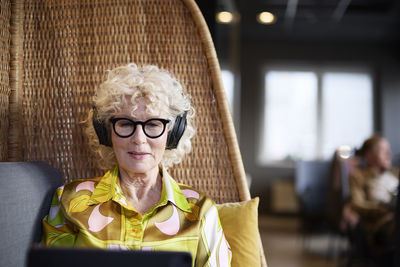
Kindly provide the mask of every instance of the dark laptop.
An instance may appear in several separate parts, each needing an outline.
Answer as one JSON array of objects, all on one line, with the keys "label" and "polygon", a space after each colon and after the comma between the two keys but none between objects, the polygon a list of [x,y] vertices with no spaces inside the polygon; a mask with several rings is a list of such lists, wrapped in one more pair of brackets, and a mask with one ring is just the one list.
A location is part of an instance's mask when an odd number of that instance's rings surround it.
[{"label": "dark laptop", "polygon": [[29,252],[28,257],[28,267],[86,267],[90,266],[103,267],[124,266],[141,267],[192,267],[192,258],[190,254],[185,252],[150,251],[131,251],[111,250],[89,249],[67,248],[52,248],[32,247]]}]

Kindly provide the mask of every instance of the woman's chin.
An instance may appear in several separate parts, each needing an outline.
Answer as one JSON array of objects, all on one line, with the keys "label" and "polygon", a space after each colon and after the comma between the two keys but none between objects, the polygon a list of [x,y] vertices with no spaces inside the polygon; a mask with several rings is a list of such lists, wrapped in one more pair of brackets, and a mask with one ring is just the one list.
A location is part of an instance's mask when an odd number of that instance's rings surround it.
[{"label": "woman's chin", "polygon": [[120,165],[125,171],[129,173],[144,174],[149,172],[156,168],[157,168],[158,171],[158,166],[153,166],[144,162],[138,163],[136,163],[123,166]]}]

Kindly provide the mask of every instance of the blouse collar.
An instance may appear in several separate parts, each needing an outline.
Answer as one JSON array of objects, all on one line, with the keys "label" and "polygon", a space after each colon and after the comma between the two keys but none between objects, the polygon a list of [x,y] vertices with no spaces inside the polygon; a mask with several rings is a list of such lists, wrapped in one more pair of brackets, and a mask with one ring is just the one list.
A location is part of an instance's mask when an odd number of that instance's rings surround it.
[{"label": "blouse collar", "polygon": [[[106,202],[112,200],[118,203],[122,206],[128,209],[132,209],[132,207],[127,201],[125,196],[122,191],[120,184],[119,175],[119,169],[118,165],[116,165],[111,169],[104,175],[96,186],[89,201],[89,205],[92,205]],[[163,206],[170,202],[183,211],[192,212],[189,204],[186,198],[182,192],[179,186],[175,181],[169,174],[165,168],[161,168],[163,185],[160,200],[155,206],[156,207]]]}]

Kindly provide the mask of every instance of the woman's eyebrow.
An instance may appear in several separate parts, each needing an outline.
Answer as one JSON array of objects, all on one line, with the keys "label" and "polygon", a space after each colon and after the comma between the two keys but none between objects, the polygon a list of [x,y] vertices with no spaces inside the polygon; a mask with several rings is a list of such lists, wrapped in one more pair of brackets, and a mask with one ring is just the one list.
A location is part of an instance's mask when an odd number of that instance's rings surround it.
[{"label": "woman's eyebrow", "polygon": [[143,119],[139,119],[134,117],[130,115],[115,115],[111,117],[114,118],[124,118],[129,119],[133,121],[146,121],[152,119],[165,119],[166,117],[167,116],[156,115],[152,115],[148,116]]}]

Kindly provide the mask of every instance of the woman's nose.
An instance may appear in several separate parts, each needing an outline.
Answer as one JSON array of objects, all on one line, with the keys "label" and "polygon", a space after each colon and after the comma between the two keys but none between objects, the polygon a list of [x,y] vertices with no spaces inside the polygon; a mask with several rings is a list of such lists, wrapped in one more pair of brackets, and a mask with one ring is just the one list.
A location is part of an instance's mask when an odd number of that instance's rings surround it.
[{"label": "woman's nose", "polygon": [[132,142],[136,144],[141,144],[146,142],[146,136],[143,130],[143,129],[142,125],[137,125],[136,129],[134,133],[131,138]]}]

